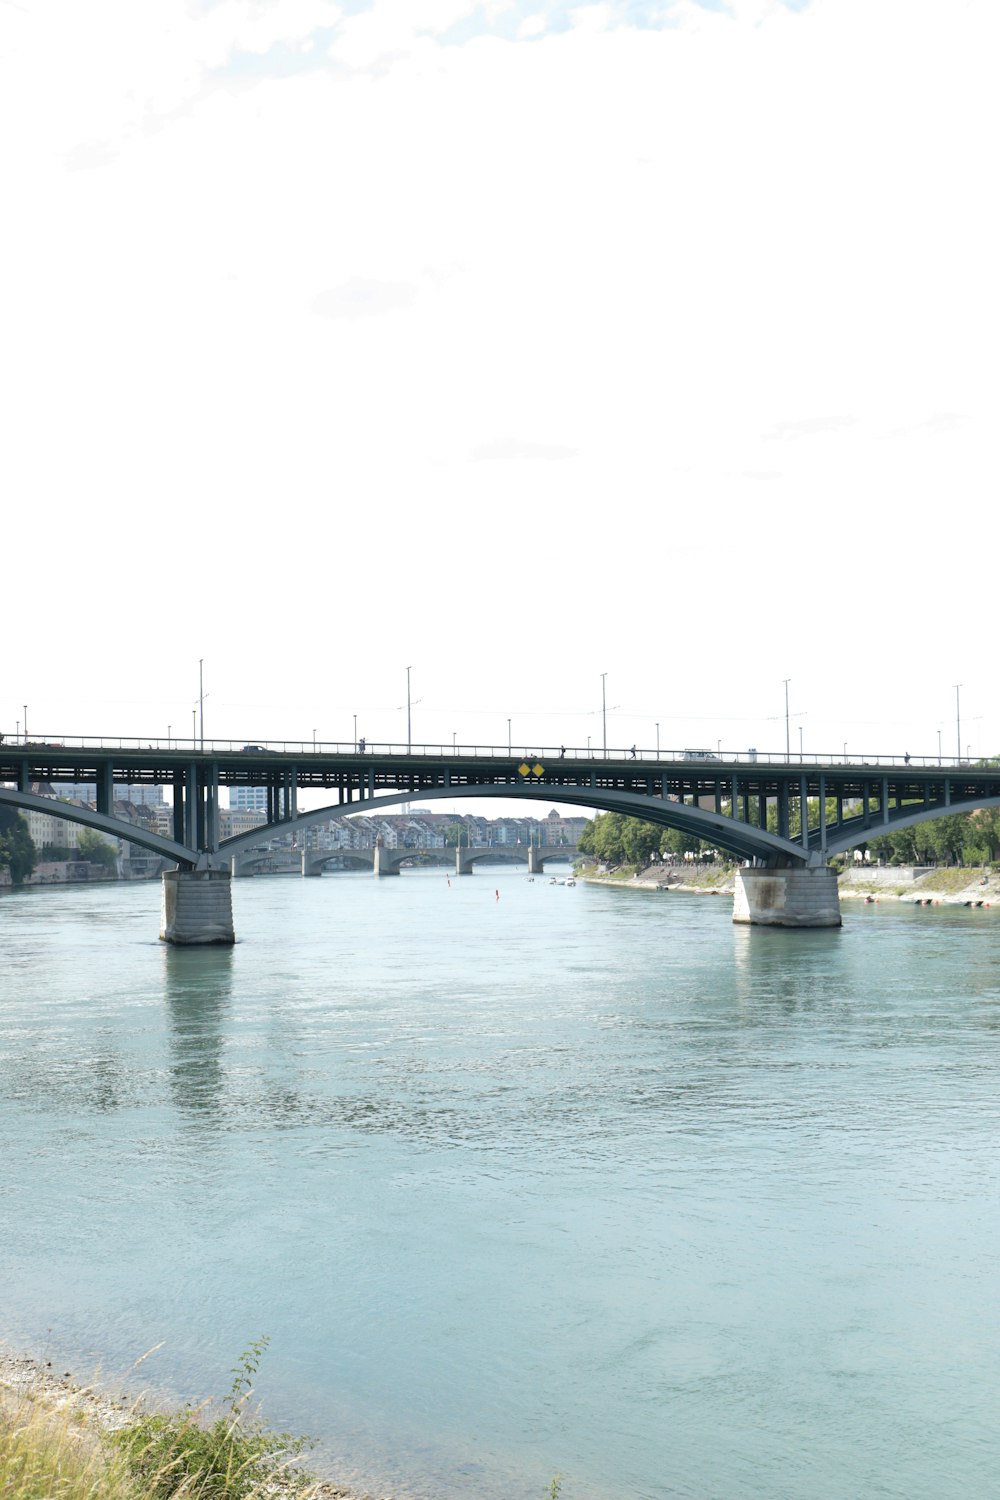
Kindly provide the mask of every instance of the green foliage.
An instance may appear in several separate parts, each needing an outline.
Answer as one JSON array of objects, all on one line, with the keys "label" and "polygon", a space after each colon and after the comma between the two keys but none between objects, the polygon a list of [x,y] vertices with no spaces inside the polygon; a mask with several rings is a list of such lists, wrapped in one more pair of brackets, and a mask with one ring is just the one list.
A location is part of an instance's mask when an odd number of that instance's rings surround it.
[{"label": "green foliage", "polygon": [[79,832],[77,844],[77,854],[80,859],[109,868],[116,864],[117,854],[116,848],[98,833],[85,827]]},{"label": "green foliage", "polygon": [[973,865],[986,864],[997,858],[1000,847],[1000,809],[993,808],[942,817],[872,838],[867,843],[871,858],[898,865],[950,864]]},{"label": "green foliage", "polygon": [[642,868],[650,864],[654,855],[661,853],[681,854],[687,851],[698,851],[708,847],[697,836],[676,830],[666,829],[646,821],[610,812],[596,815],[583,831],[578,846],[581,852],[611,866],[631,865]]},{"label": "green foliage", "polygon": [[461,843],[469,844],[469,836],[465,824],[457,820],[446,826],[444,833],[445,846],[456,847]]},{"label": "green foliage", "polygon": [[288,1472],[287,1465],[310,1445],[308,1439],[271,1431],[247,1410],[255,1375],[269,1340],[265,1336],[248,1345],[233,1371],[234,1379],[221,1416],[207,1426],[199,1422],[200,1410],[189,1407],[173,1414],[144,1416],[111,1437],[123,1451],[130,1469],[141,1483],[145,1500],[168,1500],[181,1495],[206,1500],[236,1500],[262,1493],[280,1471],[283,1488],[305,1489],[309,1482],[307,1475]]},{"label": "green foliage", "polygon": [[34,845],[30,836],[27,822],[15,809],[0,805],[0,866],[9,866],[12,883],[19,884],[34,870],[36,859]]}]

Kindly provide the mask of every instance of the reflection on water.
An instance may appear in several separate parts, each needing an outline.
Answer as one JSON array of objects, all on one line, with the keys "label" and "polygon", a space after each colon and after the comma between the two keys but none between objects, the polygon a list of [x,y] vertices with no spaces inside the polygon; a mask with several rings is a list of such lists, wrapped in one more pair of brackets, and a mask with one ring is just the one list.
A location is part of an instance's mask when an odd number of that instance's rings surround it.
[{"label": "reflection on water", "polygon": [[242,883],[236,895],[241,942],[233,949],[180,950],[156,944],[153,887],[51,893],[0,904],[0,1202],[7,1210],[0,1254],[9,1337],[54,1343],[66,1358],[120,1367],[163,1338],[150,1378],[188,1397],[225,1387],[235,1353],[261,1331],[273,1336],[259,1391],[273,1421],[317,1433],[330,1468],[363,1489],[429,1500],[535,1500],[558,1470],[575,1500],[862,1495],[948,1500],[992,1493],[1000,1358],[991,1329],[1000,1309],[993,1259],[1000,1208],[1000,970],[995,913],[848,907],[842,932],[784,933],[735,927],[721,901],[535,883],[507,870],[448,884],[443,874]]},{"label": "reflection on water", "polygon": [[221,1123],[223,1116],[224,1073],[222,1059],[225,1044],[223,1030],[232,1000],[233,950],[229,948],[184,949],[164,944],[161,951],[165,972],[164,990],[169,1020],[170,1073],[171,1095],[179,1109],[196,1115],[201,1124]]}]

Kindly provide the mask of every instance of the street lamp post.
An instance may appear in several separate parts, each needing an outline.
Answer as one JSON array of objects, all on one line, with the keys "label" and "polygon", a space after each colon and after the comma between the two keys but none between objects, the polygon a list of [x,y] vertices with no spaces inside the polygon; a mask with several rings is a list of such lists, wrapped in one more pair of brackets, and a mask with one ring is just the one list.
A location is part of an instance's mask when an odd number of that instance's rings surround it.
[{"label": "street lamp post", "polygon": [[170,746],[171,734],[171,730],[172,726],[168,724],[167,737],[167,747],[169,751]]},{"label": "street lamp post", "polygon": [[356,749],[358,745],[357,728],[357,714],[353,713],[353,732],[354,736],[353,743],[354,748]]},{"label": "street lamp post", "polygon": [[845,764],[847,760],[847,742],[844,742],[843,747],[843,753]]},{"label": "street lamp post", "polygon": [[942,732],[939,727],[937,731],[938,741],[938,755],[939,767],[942,763]]},{"label": "street lamp post", "polygon": [[659,759],[660,751],[660,727],[658,721],[655,726],[656,732],[656,751],[657,759]]},{"label": "street lamp post", "polygon": [[314,728],[312,732],[312,745],[314,754],[316,750],[316,729]]},{"label": "street lamp post", "polygon": [[508,727],[508,753],[510,756],[512,750],[511,718],[508,717],[507,721]]},{"label": "street lamp post", "polygon": [[800,763],[804,760],[803,746],[803,727],[800,725],[798,729],[800,741]]},{"label": "street lamp post", "polygon": [[790,762],[790,731],[789,708],[789,699],[788,690],[790,679],[784,679],[785,697],[786,738],[786,760]]},{"label": "street lamp post", "polygon": [[23,712],[24,738],[26,742],[28,738],[27,717],[27,704],[23,704]]},{"label": "street lamp post", "polygon": [[411,693],[410,689],[411,679],[411,666],[406,666],[407,682],[407,753],[409,754],[411,750],[412,739],[411,720]]},{"label": "street lamp post", "polygon": [[601,672],[602,686],[602,715],[603,737],[603,752],[604,758],[607,758],[607,740],[606,717],[606,672]]}]

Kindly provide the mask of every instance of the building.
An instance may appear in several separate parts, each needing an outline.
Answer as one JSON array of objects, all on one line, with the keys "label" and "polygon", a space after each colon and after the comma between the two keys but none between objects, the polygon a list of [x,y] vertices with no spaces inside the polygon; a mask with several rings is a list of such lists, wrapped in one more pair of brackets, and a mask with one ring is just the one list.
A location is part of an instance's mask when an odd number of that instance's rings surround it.
[{"label": "building", "polygon": [[229,809],[236,811],[243,811],[261,813],[266,819],[268,790],[267,786],[231,786],[229,790]]}]

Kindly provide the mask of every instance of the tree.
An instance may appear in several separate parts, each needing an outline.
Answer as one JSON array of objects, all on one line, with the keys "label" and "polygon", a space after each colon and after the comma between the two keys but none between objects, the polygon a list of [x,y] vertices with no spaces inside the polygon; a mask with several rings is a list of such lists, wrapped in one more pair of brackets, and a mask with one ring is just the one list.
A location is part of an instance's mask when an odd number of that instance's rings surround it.
[{"label": "tree", "polygon": [[12,808],[0,806],[0,864],[9,867],[12,883],[19,884],[34,870],[36,859],[35,851],[26,820]]},{"label": "tree", "polygon": [[612,866],[625,864],[643,866],[648,865],[656,852],[681,853],[710,847],[693,834],[663,828],[659,825],[613,813],[597,814],[583,831],[578,846],[581,852]]},{"label": "tree", "polygon": [[115,866],[118,858],[116,848],[96,831],[85,828],[78,834],[77,851],[80,859],[109,868]]}]

